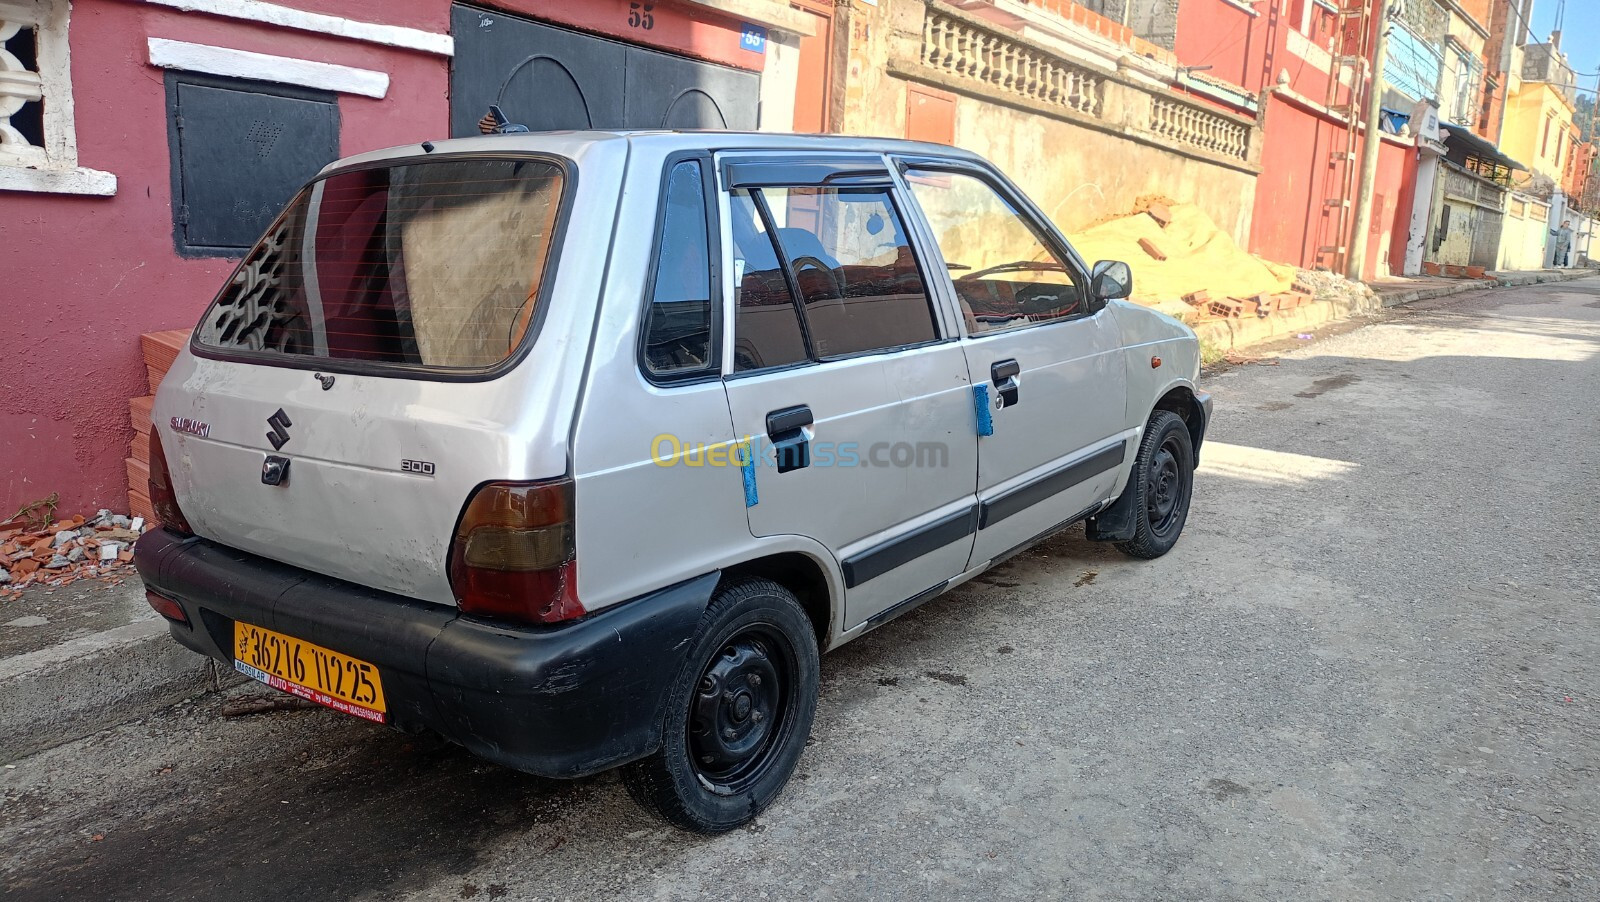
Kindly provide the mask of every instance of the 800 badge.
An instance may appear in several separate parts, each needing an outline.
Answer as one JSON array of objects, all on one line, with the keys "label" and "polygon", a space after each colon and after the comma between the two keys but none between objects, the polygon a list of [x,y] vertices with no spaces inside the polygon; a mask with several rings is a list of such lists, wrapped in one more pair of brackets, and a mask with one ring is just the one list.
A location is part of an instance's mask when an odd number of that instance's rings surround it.
[{"label": "800 badge", "polygon": [[407,459],[403,459],[401,463],[401,472],[423,476],[434,477],[436,470],[434,462]]}]

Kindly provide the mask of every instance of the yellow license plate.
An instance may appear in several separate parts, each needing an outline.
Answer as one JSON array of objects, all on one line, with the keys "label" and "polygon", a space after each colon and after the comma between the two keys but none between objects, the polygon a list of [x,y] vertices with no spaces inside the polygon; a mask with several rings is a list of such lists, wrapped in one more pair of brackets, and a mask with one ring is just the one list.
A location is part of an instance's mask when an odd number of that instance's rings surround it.
[{"label": "yellow license plate", "polygon": [[234,666],[239,672],[275,688],[355,716],[381,723],[386,720],[386,704],[378,671],[374,665],[312,643],[243,622],[235,621]]}]

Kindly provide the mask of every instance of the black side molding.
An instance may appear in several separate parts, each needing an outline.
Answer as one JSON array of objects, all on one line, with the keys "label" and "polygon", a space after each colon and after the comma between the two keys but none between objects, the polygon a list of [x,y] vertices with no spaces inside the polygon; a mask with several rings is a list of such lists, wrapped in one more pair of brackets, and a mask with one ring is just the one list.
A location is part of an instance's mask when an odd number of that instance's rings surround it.
[{"label": "black side molding", "polygon": [[943,592],[950,584],[951,580],[945,580],[874,615],[865,622],[865,630],[869,631],[901,616]]},{"label": "black side molding", "polygon": [[847,588],[852,588],[973,533],[976,527],[977,505],[972,505],[966,510],[957,512],[866,550],[844,561],[842,567]]},{"label": "black side molding", "polygon": [[1127,442],[1125,440],[1078,461],[1060,468],[981,503],[978,528],[986,528],[1053,496],[1077,484],[1121,465],[1126,454]]}]

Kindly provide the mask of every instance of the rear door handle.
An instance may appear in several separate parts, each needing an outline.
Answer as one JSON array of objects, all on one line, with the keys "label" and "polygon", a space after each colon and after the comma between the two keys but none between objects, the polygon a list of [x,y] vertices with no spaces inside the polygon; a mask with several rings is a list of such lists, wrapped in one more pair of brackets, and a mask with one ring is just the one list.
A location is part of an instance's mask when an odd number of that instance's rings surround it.
[{"label": "rear door handle", "polygon": [[779,474],[809,466],[809,438],[804,430],[815,422],[812,412],[808,405],[799,405],[769,412],[766,417],[767,434],[776,454],[776,469]]},{"label": "rear door handle", "polygon": [[1014,359],[1007,359],[991,364],[991,378],[998,392],[1002,408],[1016,405],[1019,401],[1019,386],[1020,364]]}]

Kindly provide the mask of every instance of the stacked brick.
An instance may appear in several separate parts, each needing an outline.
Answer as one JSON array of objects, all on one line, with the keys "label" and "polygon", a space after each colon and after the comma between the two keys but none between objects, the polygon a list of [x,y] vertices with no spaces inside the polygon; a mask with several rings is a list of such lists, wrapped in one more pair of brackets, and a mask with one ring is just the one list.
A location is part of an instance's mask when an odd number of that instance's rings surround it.
[{"label": "stacked brick", "polygon": [[141,350],[146,368],[149,394],[130,400],[130,416],[134,434],[130,447],[130,455],[125,461],[129,485],[129,508],[134,517],[142,517],[148,522],[156,522],[147,492],[149,469],[149,437],[151,425],[151,410],[156,390],[190,336],[190,330],[172,330],[141,335]]}]

